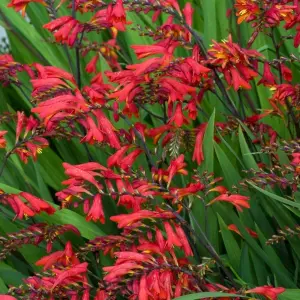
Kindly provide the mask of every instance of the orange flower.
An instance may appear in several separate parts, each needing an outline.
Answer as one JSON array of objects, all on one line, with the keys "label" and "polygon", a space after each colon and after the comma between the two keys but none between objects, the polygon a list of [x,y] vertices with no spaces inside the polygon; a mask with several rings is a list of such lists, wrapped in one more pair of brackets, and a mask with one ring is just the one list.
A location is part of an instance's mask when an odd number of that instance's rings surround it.
[{"label": "orange flower", "polygon": [[240,24],[244,21],[249,22],[257,18],[257,16],[260,11],[258,3],[256,0],[236,0],[236,4],[234,5],[237,12],[236,13],[237,18],[238,16],[237,23]]},{"label": "orange flower", "polygon": [[244,206],[244,208],[250,208],[249,202],[247,202],[251,199],[249,197],[236,194],[230,194],[232,195],[226,194],[222,194],[220,195],[208,203],[207,205],[210,205],[218,201],[223,201],[228,202],[232,204],[236,207],[238,211],[242,211]]},{"label": "orange flower", "polygon": [[214,41],[212,47],[208,50],[210,57],[208,61],[211,64],[216,67],[219,67],[224,74],[225,79],[229,85],[234,87],[235,90],[237,90],[242,87],[242,88],[249,89],[251,88],[249,81],[259,75],[255,70],[253,61],[263,55],[255,50],[251,50],[242,48],[237,44],[232,41],[232,37],[233,36],[229,35],[228,40],[224,40],[221,44]]},{"label": "orange flower", "polygon": [[[228,229],[235,232],[241,236],[242,236],[240,232],[235,224],[230,224],[228,227]],[[254,238],[258,238],[258,234],[254,231],[248,228],[245,228],[248,233]]]},{"label": "orange flower", "polygon": [[183,168],[186,166],[186,163],[184,163],[184,155],[182,154],[176,159],[171,161],[169,168],[167,169],[168,173],[168,188],[172,180],[176,173],[180,173],[186,175],[187,175],[187,171]]}]

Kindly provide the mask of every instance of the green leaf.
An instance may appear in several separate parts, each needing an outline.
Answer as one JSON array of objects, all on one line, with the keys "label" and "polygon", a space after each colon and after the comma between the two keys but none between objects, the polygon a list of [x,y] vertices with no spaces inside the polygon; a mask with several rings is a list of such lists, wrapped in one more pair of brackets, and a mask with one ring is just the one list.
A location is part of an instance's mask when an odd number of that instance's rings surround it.
[{"label": "green leaf", "polygon": [[203,140],[203,145],[204,163],[203,161],[201,166],[200,164],[200,170],[203,171],[213,172],[214,168],[214,145],[215,117],[215,110],[214,110],[208,122]]},{"label": "green leaf", "polygon": [[8,290],[8,289],[5,283],[1,277],[0,280],[0,294],[5,294]]},{"label": "green leaf", "polygon": [[242,130],[240,126],[239,129],[239,140],[242,156],[242,158],[247,168],[250,169],[258,170],[258,167],[249,148]]},{"label": "green leaf", "polygon": [[287,289],[286,291],[278,296],[278,300],[296,300],[300,299],[300,289]]},{"label": "green leaf", "polygon": [[218,215],[218,218],[220,226],[222,236],[223,240],[225,246],[229,261],[232,267],[237,271],[239,268],[241,253],[240,247],[239,246],[232,233],[227,227],[220,215]]},{"label": "green leaf", "polygon": [[5,284],[10,285],[17,286],[21,284],[22,282],[23,274],[19,272],[10,266],[4,263],[5,262],[0,262],[0,277],[4,282]]},{"label": "green leaf", "polygon": [[300,209],[300,203],[294,202],[286,199],[270,192],[268,192],[268,191],[258,187],[252,183],[248,181],[248,185],[249,184],[255,189],[272,199],[280,202],[293,207]]},{"label": "green leaf", "polygon": [[236,297],[249,298],[249,297],[241,295],[232,294],[219,292],[202,292],[204,293],[199,293],[191,294],[175,298],[173,299],[176,300],[193,300],[209,298],[213,298],[230,297]]}]

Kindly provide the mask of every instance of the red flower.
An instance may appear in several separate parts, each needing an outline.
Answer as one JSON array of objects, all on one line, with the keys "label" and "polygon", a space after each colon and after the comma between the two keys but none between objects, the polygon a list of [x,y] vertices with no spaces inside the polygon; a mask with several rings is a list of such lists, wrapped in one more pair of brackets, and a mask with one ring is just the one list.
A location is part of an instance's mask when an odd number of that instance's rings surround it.
[{"label": "red flower", "polygon": [[26,116],[25,118],[24,112],[19,112],[18,110],[17,114],[17,118],[16,133],[16,143],[18,142],[21,132],[23,128],[23,125],[25,121]]},{"label": "red flower", "polygon": [[263,75],[261,79],[258,83],[258,85],[263,84],[265,86],[271,86],[276,84],[276,77],[272,74],[270,66],[268,62],[265,62],[264,65],[264,70]]},{"label": "red flower", "polygon": [[112,23],[114,28],[115,27],[117,30],[124,31],[125,31],[125,25],[129,23],[127,22],[126,21],[126,14],[123,5],[123,1],[121,0],[117,0],[115,5],[111,4],[110,4],[107,9],[107,21]]},{"label": "red flower", "polygon": [[147,283],[147,276],[145,275],[143,275],[140,280],[139,289],[138,299],[141,300],[147,300],[149,299],[148,294],[149,296],[149,292],[147,288],[148,284]]},{"label": "red flower", "polygon": [[158,212],[146,210],[140,210],[140,211],[129,214],[123,214],[110,217],[110,219],[114,222],[118,223],[118,228],[123,228],[127,226],[131,225],[139,221],[144,219],[159,218],[165,218],[169,219],[170,218],[174,218],[174,217],[173,213],[167,211],[165,212]]},{"label": "red flower", "polygon": [[12,196],[8,198],[7,201],[16,214],[16,217],[20,218],[18,219],[23,219],[24,215],[27,219],[27,217],[31,217],[35,215],[35,212],[29,207],[16,195],[10,195]]},{"label": "red flower", "polygon": [[292,80],[292,71],[282,63],[280,65],[281,72],[283,77],[286,81],[291,82]]},{"label": "red flower", "polygon": [[15,297],[7,295],[0,295],[0,300],[17,300]]},{"label": "red flower", "polygon": [[5,131],[0,131],[0,148],[6,148],[6,141],[4,137],[4,135],[8,132],[4,130]]},{"label": "red flower", "polygon": [[11,0],[11,1],[8,5],[8,7],[13,7],[17,12],[19,11],[23,12],[22,13],[23,18],[25,16],[26,8],[29,3],[33,3],[33,2],[37,3],[41,3],[41,4],[45,5],[47,4],[43,1],[45,0]]},{"label": "red flower", "polygon": [[70,95],[65,95],[57,96],[51,99],[45,101],[41,103],[36,107],[32,108],[31,112],[38,113],[42,119],[45,119],[45,123],[48,123],[51,118],[56,114],[58,114],[62,112],[60,111],[75,112],[86,111],[88,110],[87,105],[84,100],[81,94],[78,92],[76,96]]},{"label": "red flower", "polygon": [[232,85],[236,91],[241,88],[247,89],[251,89],[251,85],[242,77],[236,68],[232,67],[232,69],[231,67],[229,73],[231,77],[226,77],[226,79],[230,85]]},{"label": "red flower", "polygon": [[183,168],[186,166],[186,163],[184,163],[184,155],[182,154],[176,159],[171,161],[170,164],[169,168],[167,169],[168,173],[168,188],[172,180],[176,173],[180,173],[186,175],[187,175],[187,171]]},{"label": "red flower", "polygon": [[182,245],[182,247],[186,256],[193,256],[193,253],[188,240],[184,231],[180,225],[176,224],[175,223],[175,227],[176,233]]},{"label": "red flower", "polygon": [[169,222],[164,222],[164,226],[166,231],[167,237],[167,247],[170,248],[175,247],[173,246],[181,247],[182,245],[182,244],[179,237],[177,236]]},{"label": "red flower", "polygon": [[256,58],[260,58],[261,54],[255,50],[243,49],[237,43],[233,43],[231,35],[229,35],[228,40],[221,43],[213,42],[213,46],[208,50],[210,57],[207,61],[214,66],[219,67],[224,74],[225,79],[229,85],[234,87],[235,90],[237,90],[242,87],[242,88],[249,89],[251,88],[249,81],[259,75],[255,70],[255,66]]},{"label": "red flower", "polygon": [[181,127],[184,124],[188,124],[188,120],[184,115],[182,109],[182,103],[180,102],[179,101],[176,105],[175,111],[172,117],[170,118],[168,123],[170,123],[174,122],[174,123],[177,127]]},{"label": "red flower", "polygon": [[236,16],[238,17],[237,21],[239,25],[241,23],[244,21],[249,22],[256,19],[258,14],[259,14],[260,10],[258,3],[257,4],[256,0],[236,0],[236,4],[234,5],[237,12],[236,11]]},{"label": "red flower", "polygon": [[87,73],[97,73],[97,69],[96,66],[99,59],[99,55],[97,53],[87,65],[85,69]]},{"label": "red flower", "polygon": [[69,46],[73,46],[77,38],[78,34],[82,32],[84,30],[84,26],[77,20],[69,16],[64,16],[50,22],[50,23],[44,25],[43,27],[51,32],[54,32],[54,36],[56,40],[56,42],[60,42],[63,44],[68,44]]},{"label": "red flower", "polygon": [[[230,224],[229,226],[228,224],[228,229],[235,232],[241,236],[242,236],[240,232],[235,224]],[[254,231],[248,228],[245,228],[250,235],[254,238],[258,238],[258,234]]]},{"label": "red flower", "polygon": [[183,10],[183,14],[185,18],[186,22],[189,26],[192,26],[192,20],[194,9],[193,10],[192,6],[190,2],[187,2]]},{"label": "red flower", "polygon": [[90,144],[94,144],[96,142],[100,143],[103,142],[104,138],[103,134],[102,133],[97,127],[93,119],[89,116],[87,116],[81,123],[85,128],[86,129],[86,133],[85,137],[81,139],[81,142],[86,142]]},{"label": "red flower", "polygon": [[203,140],[205,133],[207,125],[207,123],[204,123],[200,125],[197,130],[198,132],[196,136],[196,138],[194,150],[193,154],[192,161],[196,161],[199,166],[204,159],[203,148]]},{"label": "red flower", "polygon": [[291,164],[296,166],[300,165],[300,153],[294,153],[292,154],[293,160],[292,158]]},{"label": "red flower", "polygon": [[132,166],[135,161],[140,154],[143,153],[143,150],[139,149],[135,149],[135,150],[130,153],[130,154],[123,158],[120,162],[120,168],[127,172]]},{"label": "red flower", "polygon": [[250,208],[249,202],[247,202],[251,199],[249,197],[236,194],[230,194],[232,195],[226,194],[222,194],[220,195],[208,203],[208,205],[210,205],[218,201],[223,201],[228,202],[232,204],[236,207],[238,211],[242,211],[244,206],[244,208]]},{"label": "red flower", "polygon": [[26,192],[21,192],[20,195],[30,203],[30,205],[32,208],[36,213],[41,213],[39,212],[44,211],[48,214],[53,214],[55,211],[56,210],[45,201]]},{"label": "red flower", "polygon": [[50,268],[56,264],[61,264],[66,267],[79,264],[80,262],[77,257],[75,253],[73,252],[71,243],[68,241],[66,244],[65,249],[60,251],[57,251],[49,255],[43,257],[39,260],[36,263],[37,266],[43,266],[43,269],[46,270]]},{"label": "red flower", "polygon": [[106,300],[110,297],[109,296],[105,290],[98,290],[96,295],[94,299],[95,300]]},{"label": "red flower", "polygon": [[92,219],[95,223],[96,222],[99,220],[103,225],[105,222],[105,218],[103,210],[101,195],[99,194],[97,194],[94,198],[93,203],[90,209],[86,218],[87,221],[91,221]]},{"label": "red flower", "polygon": [[52,287],[52,291],[58,285],[63,283],[65,280],[69,282],[68,283],[73,281],[74,283],[79,281],[78,279],[78,275],[82,281],[87,281],[83,278],[85,274],[82,274],[87,272],[88,263],[85,262],[80,264],[74,266],[70,269],[65,270],[61,272],[60,273],[56,278],[56,279]]},{"label": "red flower", "polygon": [[283,293],[285,290],[284,288],[280,287],[275,288],[271,286],[260,286],[262,287],[257,287],[253,289],[247,290],[246,293],[252,293],[261,295],[265,296],[268,300],[277,300],[279,294]]},{"label": "red flower", "polygon": [[121,165],[120,164],[126,152],[130,147],[130,145],[127,145],[122,147],[118,150],[112,155],[107,159],[107,166],[110,168],[117,165]]},{"label": "red flower", "polygon": [[65,168],[65,174],[72,178],[72,179],[77,180],[85,181],[89,182],[94,185],[97,189],[101,190],[101,186],[98,182],[94,177],[96,176],[100,176],[100,173],[94,172],[97,170],[103,170],[103,171],[107,170],[106,168],[101,165],[97,163],[88,163],[77,165],[71,165],[67,163],[63,163],[63,167]]},{"label": "red flower", "polygon": [[93,113],[96,117],[98,122],[98,124],[102,131],[105,135],[108,142],[111,147],[116,149],[120,149],[121,147],[119,139],[116,133],[117,130],[116,130],[108,119],[102,111],[98,109],[99,110],[94,110]]}]

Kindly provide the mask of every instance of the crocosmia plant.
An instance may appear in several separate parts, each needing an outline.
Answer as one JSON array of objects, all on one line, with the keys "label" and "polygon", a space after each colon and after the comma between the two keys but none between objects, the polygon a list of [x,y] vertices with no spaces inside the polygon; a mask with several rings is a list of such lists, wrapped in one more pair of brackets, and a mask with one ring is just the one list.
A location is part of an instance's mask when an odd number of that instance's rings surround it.
[{"label": "crocosmia plant", "polygon": [[0,149],[0,300],[29,299],[111,300],[232,299],[300,300],[300,294],[300,147],[300,0],[107,0],[0,0],[0,20],[9,37],[0,49]]}]

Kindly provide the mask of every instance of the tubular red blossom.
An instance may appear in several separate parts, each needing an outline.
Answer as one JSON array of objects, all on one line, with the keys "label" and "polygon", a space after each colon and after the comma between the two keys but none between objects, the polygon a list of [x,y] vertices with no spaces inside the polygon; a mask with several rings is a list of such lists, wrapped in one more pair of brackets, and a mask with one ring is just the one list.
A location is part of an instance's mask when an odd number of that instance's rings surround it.
[{"label": "tubular red blossom", "polygon": [[229,71],[231,78],[229,82],[227,83],[229,83],[233,86],[236,91],[241,88],[247,89],[251,89],[251,85],[245,80],[235,68],[230,68],[230,71]]},{"label": "tubular red blossom", "polygon": [[175,111],[173,116],[169,119],[169,123],[175,122],[173,123],[178,127],[182,127],[183,124],[188,124],[188,120],[184,115],[182,109],[182,103],[178,102],[176,105]]},{"label": "tubular red blossom", "polygon": [[176,233],[182,245],[182,247],[186,256],[193,256],[193,252],[191,248],[188,240],[184,231],[180,225],[178,224],[173,225],[175,226]]},{"label": "tubular red blossom", "polygon": [[96,295],[94,299],[95,300],[106,300],[110,297],[109,296],[105,290],[98,290]]},{"label": "tubular red blossom", "polygon": [[62,283],[66,280],[72,278],[73,278],[79,275],[83,280],[83,273],[86,273],[87,271],[88,263],[85,262],[74,266],[70,269],[68,269],[62,272],[57,276],[55,281],[52,287],[52,291],[58,285]]},{"label": "tubular red blossom", "polygon": [[251,85],[247,82],[259,75],[254,69],[255,59],[260,58],[261,54],[255,50],[250,50],[241,48],[238,44],[234,43],[230,34],[227,41],[223,41],[222,43],[218,43],[214,41],[212,47],[208,51],[211,57],[208,60],[209,63],[216,67],[220,67],[228,84],[236,90],[240,88],[251,89]]},{"label": "tubular red blossom", "polygon": [[82,121],[82,124],[85,128],[87,133],[86,133],[85,137],[81,139],[81,142],[86,142],[90,144],[94,144],[96,142],[100,143],[103,142],[104,138],[103,134],[102,133],[97,127],[93,119],[89,116],[87,116],[85,120]]},{"label": "tubular red blossom", "polygon": [[[241,236],[242,237],[243,237],[242,235],[235,224],[230,224],[229,226],[228,224],[228,229],[235,232]],[[248,233],[254,238],[258,238],[258,234],[254,231],[248,228],[245,228]]]},{"label": "tubular red blossom", "polygon": [[217,197],[208,203],[208,205],[210,205],[218,201],[223,201],[228,202],[232,204],[236,207],[238,211],[243,211],[243,208],[250,208],[250,205],[248,201],[250,200],[250,198],[246,196],[238,195],[234,194],[228,195],[230,194],[221,194],[221,195]]},{"label": "tubular red blossom", "polygon": [[97,73],[97,70],[96,66],[99,59],[99,55],[97,53],[88,64],[85,69],[87,73]]},{"label": "tubular red blossom", "polygon": [[166,231],[167,237],[167,247],[170,248],[175,247],[173,246],[181,247],[182,245],[182,244],[179,237],[177,236],[169,222],[164,222],[164,226]]},{"label": "tubular red blossom", "polygon": [[120,165],[120,163],[128,149],[132,146],[128,145],[127,145],[122,147],[118,150],[112,155],[108,158],[107,162],[107,166],[110,168],[117,165]]},{"label": "tubular red blossom", "polygon": [[293,81],[292,80],[292,71],[282,63],[280,65],[280,69],[282,73],[282,75],[284,79],[285,80],[289,82]]},{"label": "tubular red blossom", "polygon": [[258,83],[258,85],[263,84],[265,86],[272,86],[276,84],[276,77],[272,74],[270,66],[268,62],[265,62],[264,65],[264,70],[263,75],[261,79]]},{"label": "tubular red blossom", "polygon": [[30,194],[26,192],[21,192],[20,195],[21,196],[28,201],[36,213],[41,213],[39,212],[44,211],[48,214],[53,214],[55,211],[55,209],[46,202],[43,200]]},{"label": "tubular red blossom", "polygon": [[39,3],[45,5],[46,5],[45,1],[43,0],[11,0],[11,2],[6,6],[11,7],[13,7],[17,12],[21,11],[23,17],[25,16],[26,10],[27,5],[31,3]]},{"label": "tubular red blossom", "polygon": [[119,149],[121,148],[120,142],[118,137],[116,133],[116,130],[108,119],[102,111],[98,109],[99,110],[94,110],[93,113],[96,117],[98,122],[98,124],[101,129],[105,134],[109,144],[112,148]]},{"label": "tubular red blossom", "polygon": [[285,290],[284,288],[280,287],[275,288],[271,286],[260,286],[262,287],[257,287],[253,289],[247,290],[246,293],[252,293],[261,295],[265,296],[268,300],[277,300],[278,296],[278,295],[282,294]]},{"label": "tubular red blossom", "polygon": [[184,163],[184,155],[182,154],[176,159],[171,161],[170,165],[167,171],[168,171],[168,186],[169,186],[172,180],[176,173],[180,173],[184,175],[187,175],[187,171],[183,168],[186,166],[186,163]]},{"label": "tubular red blossom", "polygon": [[35,212],[30,208],[16,195],[10,195],[12,196],[8,198],[7,201],[12,208],[16,214],[16,217],[20,218],[18,219],[23,219],[24,215],[27,219],[27,217],[31,217],[35,215]]},{"label": "tubular red blossom", "polygon": [[254,0],[236,0],[236,4],[234,5],[236,10],[236,16],[238,17],[237,21],[239,25],[240,24],[244,21],[248,22],[252,21],[256,19],[260,11],[260,9],[258,3]]},{"label": "tubular red blossom", "polygon": [[124,170],[125,171],[129,171],[129,170],[132,166],[135,161],[139,155],[143,153],[143,150],[139,149],[136,149],[133,151],[128,155],[124,157],[123,158],[120,162],[120,168]]},{"label": "tubular red blossom", "polygon": [[[75,179],[87,181],[91,183],[100,190],[101,186],[98,182],[94,177],[96,176],[100,176],[100,174],[96,172],[92,171],[96,169],[104,170],[107,169],[96,163],[86,166],[86,164],[73,166],[67,163],[63,163],[63,167],[65,168],[65,174]],[[89,166],[90,167],[92,168],[90,170]]]},{"label": "tubular red blossom", "polygon": [[7,295],[0,295],[0,300],[17,300],[15,297]]},{"label": "tubular red blossom", "polygon": [[[65,70],[58,68],[54,66],[43,66],[37,63],[34,63],[33,65],[36,69],[38,73],[38,78],[41,79],[53,79],[53,78],[70,81],[72,83],[76,85],[76,82],[74,76],[68,72],[65,71]],[[62,25],[64,22],[64,17],[62,17]]]},{"label": "tubular red blossom", "polygon": [[197,130],[198,132],[196,136],[196,138],[193,155],[192,160],[192,161],[196,161],[198,165],[200,165],[204,159],[203,148],[203,141],[205,133],[207,127],[207,123],[204,123],[200,125]]},{"label": "tubular red blossom", "polygon": [[254,124],[258,122],[258,121],[271,114],[272,112],[273,114],[273,110],[266,110],[264,113],[251,116],[246,118],[245,122],[250,124]]},{"label": "tubular red blossom", "polygon": [[119,279],[119,277],[123,276],[131,272],[136,269],[142,269],[143,267],[135,262],[124,262],[126,263],[119,264],[115,266],[107,267],[103,267],[103,270],[107,272],[109,272],[104,278],[105,281],[113,283],[113,282],[117,282]]},{"label": "tubular red blossom", "polygon": [[130,23],[126,21],[126,15],[125,10],[123,6],[123,1],[121,0],[117,0],[115,5],[111,4],[110,4],[107,9],[107,21],[113,24],[113,27],[120,31],[125,31],[125,25]]},{"label": "tubular red blossom", "polygon": [[148,300],[148,292],[149,294],[147,287],[147,280],[146,275],[143,275],[140,280],[139,291],[139,296],[138,294],[139,300]]},{"label": "tubular red blossom", "polygon": [[192,20],[194,9],[193,10],[192,6],[190,2],[187,2],[183,10],[183,14],[185,18],[186,22],[189,26],[192,26]]},{"label": "tubular red blossom", "polygon": [[16,133],[16,143],[18,142],[21,132],[23,128],[24,123],[26,116],[25,118],[24,112],[19,112],[18,110],[17,114],[17,118]]},{"label": "tubular red blossom", "polygon": [[293,160],[292,158],[291,164],[292,164],[296,166],[300,165],[300,153],[294,153],[292,154]]},{"label": "tubular red blossom", "polygon": [[105,218],[102,203],[102,199],[100,194],[97,194],[94,198],[93,203],[90,209],[86,218],[87,221],[91,221],[91,220],[95,222],[100,221],[103,225],[105,222]]},{"label": "tubular red blossom", "polygon": [[72,95],[62,95],[48,100],[41,103],[36,107],[32,109],[32,112],[37,113],[39,114],[42,119],[44,119],[45,123],[49,122],[50,118],[64,110],[68,112],[73,112],[88,111],[87,104],[83,101],[82,101],[81,97],[77,97]]},{"label": "tubular red blossom", "polygon": [[174,217],[173,213],[169,212],[158,212],[146,210],[140,210],[140,211],[129,214],[123,214],[115,216],[110,217],[110,219],[114,222],[118,223],[118,228],[123,228],[127,226],[131,225],[141,220],[145,219],[160,218],[164,218],[168,219],[170,218],[174,218]]},{"label": "tubular red blossom", "polygon": [[127,261],[145,262],[150,261],[152,256],[147,254],[141,254],[141,253],[126,251],[128,252],[115,252],[115,256],[118,258],[116,264],[121,264]]},{"label": "tubular red blossom", "polygon": [[68,241],[66,244],[65,249],[61,251],[57,251],[47,256],[42,257],[41,259],[36,262],[37,267],[38,266],[43,266],[43,269],[46,270],[57,264],[62,264],[64,267],[76,265],[80,263],[80,262],[73,251],[71,243]]},{"label": "tubular red blossom", "polygon": [[56,40],[56,42],[60,42],[63,44],[68,44],[69,46],[73,46],[76,40],[79,33],[83,32],[84,28],[84,25],[79,23],[79,21],[68,16],[64,16],[54,20],[47,24],[43,26],[43,27],[51,32],[54,32],[54,36]]},{"label": "tubular red blossom", "polygon": [[4,135],[8,132],[4,130],[2,131],[0,131],[0,148],[6,148],[6,138],[5,140]]},{"label": "tubular red blossom", "polygon": [[216,187],[215,187],[209,190],[209,192],[213,192],[213,191],[217,192],[221,194],[225,194],[229,191],[228,190],[226,187],[222,186],[218,186]]}]

